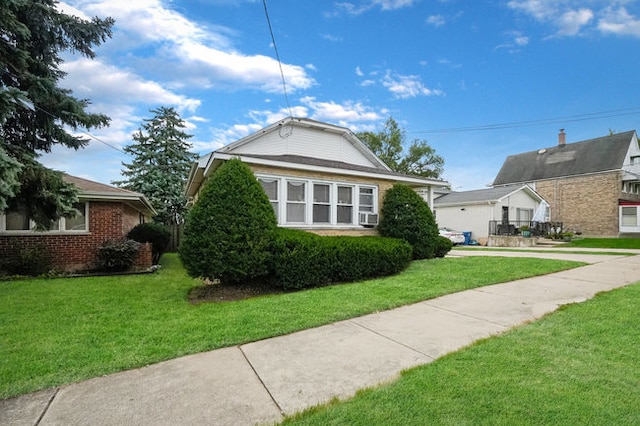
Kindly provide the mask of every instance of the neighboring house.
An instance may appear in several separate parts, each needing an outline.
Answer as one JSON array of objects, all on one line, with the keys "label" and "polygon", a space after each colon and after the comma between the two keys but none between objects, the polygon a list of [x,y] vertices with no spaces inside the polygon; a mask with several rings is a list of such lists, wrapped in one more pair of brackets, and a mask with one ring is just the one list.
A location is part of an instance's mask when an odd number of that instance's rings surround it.
[{"label": "neighboring house", "polygon": [[225,160],[238,157],[249,166],[264,189],[275,211],[279,226],[310,230],[320,234],[344,234],[359,235],[376,233],[374,226],[378,223],[379,211],[385,192],[395,183],[403,183],[413,187],[432,207],[435,190],[447,187],[447,182],[393,172],[362,142],[349,129],[304,118],[289,117],[202,157],[193,165],[187,184],[187,195],[195,202],[204,182]]},{"label": "neighboring house", "polygon": [[[54,268],[67,271],[91,270],[95,265],[98,249],[105,241],[121,239],[136,225],[144,222],[155,215],[155,211],[146,198],[142,194],[64,174],[64,180],[75,185],[79,190],[79,202],[73,206],[81,213],[73,218],[61,218],[51,230],[43,232],[33,230],[34,225],[24,211],[8,211],[0,215],[0,258],[7,259],[22,249],[37,247],[46,250],[51,259]],[[144,245],[135,266],[139,268],[151,267],[151,258],[150,247]]]},{"label": "neighboring house", "polygon": [[554,222],[563,222],[565,230],[579,232],[591,236],[617,236],[621,234],[640,232],[640,149],[635,131],[629,131],[608,136],[567,144],[564,130],[560,130],[558,145],[507,157],[501,169],[493,183],[494,187],[517,184],[528,184],[550,204],[550,220]]},{"label": "neighboring house", "polygon": [[[534,218],[534,214],[541,206],[546,206],[544,199],[528,185],[514,185],[501,187],[450,193],[434,199],[434,208],[437,222],[439,226],[472,233],[471,238],[476,239],[485,238],[491,234],[500,234],[505,233],[514,234],[514,230],[523,225],[530,225]],[[539,221],[544,222],[547,217],[540,217]]]}]

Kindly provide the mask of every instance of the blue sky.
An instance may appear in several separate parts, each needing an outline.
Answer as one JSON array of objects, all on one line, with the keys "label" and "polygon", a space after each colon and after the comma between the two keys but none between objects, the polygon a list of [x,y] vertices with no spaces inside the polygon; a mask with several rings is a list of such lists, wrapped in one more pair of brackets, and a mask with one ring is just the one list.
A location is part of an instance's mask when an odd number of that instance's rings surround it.
[{"label": "blue sky", "polygon": [[407,140],[424,139],[445,159],[445,176],[455,190],[480,189],[491,183],[507,155],[554,146],[560,127],[566,130],[568,143],[639,128],[640,111],[640,0],[365,0],[359,1],[267,0],[268,11],[286,82],[289,104],[287,105],[262,0],[69,0],[59,4],[60,10],[83,17],[110,16],[116,20],[113,37],[97,49],[95,60],[67,55],[61,68],[68,73],[61,85],[74,91],[75,96],[92,100],[91,110],[111,116],[111,127],[89,131],[92,138],[87,148],[77,151],[58,148],[40,158],[49,167],[105,183],[120,179],[121,161],[131,161],[118,149],[128,144],[144,118],[151,118],[150,108],[174,105],[187,123],[194,152],[205,154],[291,114],[348,127],[354,131],[379,130],[390,115],[407,131]]}]

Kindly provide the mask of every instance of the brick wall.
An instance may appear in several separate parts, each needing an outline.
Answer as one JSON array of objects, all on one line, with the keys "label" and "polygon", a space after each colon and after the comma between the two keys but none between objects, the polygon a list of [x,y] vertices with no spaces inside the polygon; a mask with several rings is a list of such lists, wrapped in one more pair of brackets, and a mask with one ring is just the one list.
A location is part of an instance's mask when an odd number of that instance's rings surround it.
[{"label": "brick wall", "polygon": [[588,236],[617,236],[619,231],[619,219],[618,200],[622,197],[621,190],[621,176],[619,172],[613,172],[576,177],[572,177],[536,182],[535,187],[537,192],[549,202],[551,221],[563,222],[566,231],[579,231]]},{"label": "brick wall", "polygon": [[[105,241],[122,238],[136,224],[140,222],[139,212],[120,202],[89,202],[89,229],[88,233],[70,234],[39,233],[16,235],[0,235],[0,257],[9,258],[21,248],[42,247],[48,251],[54,268],[67,271],[74,271],[90,269],[95,266],[99,246]],[[136,268],[145,269],[151,266],[151,248],[144,246],[136,261]]]}]

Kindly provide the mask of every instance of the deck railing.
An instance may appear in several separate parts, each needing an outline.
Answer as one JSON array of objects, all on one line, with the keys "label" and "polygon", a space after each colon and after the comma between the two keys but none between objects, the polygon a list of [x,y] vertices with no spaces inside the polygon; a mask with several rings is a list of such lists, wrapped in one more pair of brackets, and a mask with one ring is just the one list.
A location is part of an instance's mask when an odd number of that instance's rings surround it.
[{"label": "deck railing", "polygon": [[522,221],[510,221],[506,222],[500,221],[489,221],[489,235],[518,236],[523,236],[523,227],[528,227],[529,232],[529,236],[542,237],[554,233],[558,229],[562,229],[562,224],[557,222],[544,222]]}]

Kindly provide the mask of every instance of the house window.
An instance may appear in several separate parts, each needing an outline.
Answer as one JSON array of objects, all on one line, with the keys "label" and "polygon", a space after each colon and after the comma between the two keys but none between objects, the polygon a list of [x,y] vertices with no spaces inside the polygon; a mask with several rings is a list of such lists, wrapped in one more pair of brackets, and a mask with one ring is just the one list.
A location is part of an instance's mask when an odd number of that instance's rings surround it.
[{"label": "house window", "polygon": [[331,223],[331,213],[330,185],[326,184],[313,184],[313,223]]},{"label": "house window", "polygon": [[306,184],[305,182],[291,181],[287,181],[287,206],[286,221],[289,223],[306,223],[306,205],[305,192]]},{"label": "house window", "polygon": [[630,163],[631,165],[635,165],[640,164],[640,156],[631,156],[630,159]]},{"label": "house window", "polygon": [[374,188],[360,188],[359,193],[359,212],[374,212]]},{"label": "house window", "polygon": [[[0,215],[0,232],[35,232],[35,223],[30,219],[26,210],[23,206],[19,208],[7,211],[4,215]],[[77,215],[72,218],[61,217],[58,221],[54,222],[48,232],[60,232],[67,233],[83,231],[88,231],[88,203],[74,203],[73,208],[77,210]]]},{"label": "house window", "polygon": [[279,216],[278,187],[279,182],[277,179],[267,178],[259,178],[259,182],[260,182],[266,194],[269,199],[270,203],[273,208],[277,219]]},{"label": "house window", "polygon": [[637,206],[630,206],[628,207],[621,207],[621,226],[630,226],[634,227],[638,225],[637,216]]},{"label": "house window", "polygon": [[337,223],[344,224],[353,224],[353,188],[349,186],[338,186],[337,214]]},{"label": "house window", "polygon": [[291,178],[284,176],[258,174],[257,177],[269,199],[278,219],[278,225],[285,226],[326,227],[331,226],[352,226],[357,225],[358,212],[366,212],[377,213],[377,186],[361,186],[357,184],[316,179]]},{"label": "house window", "polygon": [[533,216],[533,209],[516,208],[516,220],[519,221],[526,222],[530,221]]},{"label": "house window", "polygon": [[61,222],[64,222],[64,231],[87,231],[87,213],[86,211],[87,207],[87,203],[76,203],[72,206],[77,210],[76,216],[72,218],[61,218]]}]

